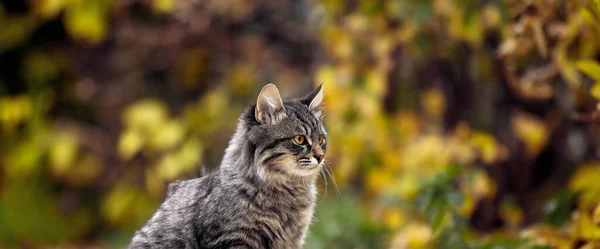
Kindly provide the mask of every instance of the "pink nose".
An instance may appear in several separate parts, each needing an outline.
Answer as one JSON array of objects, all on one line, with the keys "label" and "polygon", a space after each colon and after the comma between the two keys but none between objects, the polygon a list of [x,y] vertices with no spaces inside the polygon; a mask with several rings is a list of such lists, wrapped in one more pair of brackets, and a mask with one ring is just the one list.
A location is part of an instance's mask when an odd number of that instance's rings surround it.
[{"label": "pink nose", "polygon": [[317,154],[313,156],[317,159],[318,163],[321,163],[323,161],[324,157],[324,155],[322,154]]}]

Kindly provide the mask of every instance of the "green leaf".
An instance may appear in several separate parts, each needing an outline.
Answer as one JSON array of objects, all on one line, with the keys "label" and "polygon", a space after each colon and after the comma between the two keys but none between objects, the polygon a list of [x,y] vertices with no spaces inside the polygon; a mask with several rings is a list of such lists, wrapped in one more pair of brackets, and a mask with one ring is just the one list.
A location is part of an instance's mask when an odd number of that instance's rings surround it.
[{"label": "green leaf", "polygon": [[446,194],[446,196],[447,202],[454,206],[459,207],[463,205],[463,197],[460,192],[456,191],[451,191]]},{"label": "green leaf", "polygon": [[426,188],[424,192],[418,196],[418,198],[416,200],[416,207],[418,211],[423,212],[431,205],[432,200],[434,196],[434,191],[430,188]]},{"label": "green leaf", "polygon": [[444,210],[438,210],[433,217],[433,218],[430,222],[430,226],[431,226],[434,233],[436,233],[442,226],[444,220],[445,214]]},{"label": "green leaf", "polygon": [[571,209],[573,208],[576,195],[576,193],[566,191],[562,191],[552,199],[546,203],[543,210],[545,215],[544,222],[551,225],[555,226],[559,226],[569,219],[571,214]]}]

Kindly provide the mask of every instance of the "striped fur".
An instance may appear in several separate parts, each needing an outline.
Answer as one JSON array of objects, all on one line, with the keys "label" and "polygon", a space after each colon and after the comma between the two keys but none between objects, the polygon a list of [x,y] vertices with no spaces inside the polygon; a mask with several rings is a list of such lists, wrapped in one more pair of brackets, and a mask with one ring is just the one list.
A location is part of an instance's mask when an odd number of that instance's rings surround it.
[{"label": "striped fur", "polygon": [[[325,136],[326,132],[320,118],[320,104],[313,101],[320,94],[322,100],[322,90],[321,87],[301,100],[282,101],[283,108],[273,109],[276,113],[269,113],[266,119],[274,122],[258,122],[254,104],[240,116],[237,129],[231,140],[218,170],[199,178],[170,184],[166,199],[153,216],[142,228],[135,233],[129,248],[180,248],[193,249],[240,248],[301,248],[311,220],[315,203],[316,191],[315,183],[323,163],[314,160],[315,153],[326,150],[326,143],[318,144],[319,136]],[[297,135],[304,135],[308,141],[305,145],[297,145],[291,139]]]}]

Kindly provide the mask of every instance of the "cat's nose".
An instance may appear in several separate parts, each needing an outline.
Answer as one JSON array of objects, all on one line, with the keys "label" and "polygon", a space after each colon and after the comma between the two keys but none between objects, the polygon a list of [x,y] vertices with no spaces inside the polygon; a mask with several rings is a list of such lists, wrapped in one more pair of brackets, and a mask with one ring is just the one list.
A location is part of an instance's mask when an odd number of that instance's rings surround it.
[{"label": "cat's nose", "polygon": [[318,162],[319,163],[321,163],[323,161],[324,157],[324,155],[322,154],[315,154],[314,156]]}]

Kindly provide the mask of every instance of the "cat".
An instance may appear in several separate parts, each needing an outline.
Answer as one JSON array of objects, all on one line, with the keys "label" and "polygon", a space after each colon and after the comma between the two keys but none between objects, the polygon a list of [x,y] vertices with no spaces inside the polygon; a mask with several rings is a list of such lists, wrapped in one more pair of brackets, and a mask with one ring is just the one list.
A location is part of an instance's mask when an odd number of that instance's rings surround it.
[{"label": "cat", "polygon": [[317,193],[316,181],[323,168],[327,148],[326,131],[322,120],[323,84],[301,99],[282,101],[277,87],[272,84],[266,84],[258,95],[257,101],[239,116],[237,128],[226,150],[220,166],[213,172],[199,178],[169,184],[166,199],[147,223],[135,233],[128,248],[168,248],[205,249],[228,248],[301,248],[312,218]]}]

